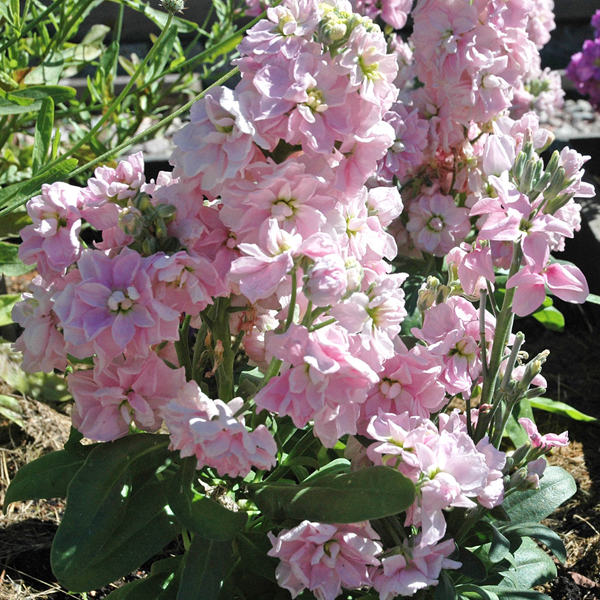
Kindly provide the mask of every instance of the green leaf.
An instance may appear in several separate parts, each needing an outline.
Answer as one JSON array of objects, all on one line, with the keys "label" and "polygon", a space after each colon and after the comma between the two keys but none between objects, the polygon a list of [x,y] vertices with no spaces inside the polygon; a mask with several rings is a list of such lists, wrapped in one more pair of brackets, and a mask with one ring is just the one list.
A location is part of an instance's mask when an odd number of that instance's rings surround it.
[{"label": "green leaf", "polygon": [[498,596],[493,592],[487,589],[471,584],[465,584],[455,587],[460,599],[471,600],[498,600]]},{"label": "green leaf", "polygon": [[152,565],[151,572],[149,576],[139,580],[132,581],[110,593],[107,598],[110,600],[147,600],[151,598],[156,598],[166,589],[176,576],[176,572],[182,560],[182,556],[175,556],[156,562]]},{"label": "green leaf", "polygon": [[503,587],[495,586],[485,586],[485,591],[492,592],[501,600],[552,600],[550,597],[542,593],[530,590],[526,590]]},{"label": "green leaf", "polygon": [[549,306],[537,311],[531,315],[546,328],[552,331],[563,331],[565,326],[565,319],[563,314],[553,306]]},{"label": "green leaf", "polygon": [[42,101],[42,105],[38,114],[36,122],[32,160],[32,169],[34,176],[46,162],[51,144],[54,121],[54,103],[51,97],[49,96]]},{"label": "green leaf", "polygon": [[57,85],[61,77],[64,67],[64,59],[61,52],[55,51],[38,66],[28,73],[22,81],[27,85]]},{"label": "green leaf", "polygon": [[504,501],[503,506],[507,511],[513,523],[521,523],[538,522],[548,516],[575,493],[577,488],[573,477],[562,468],[554,466],[546,469],[544,475],[540,480],[540,488],[536,490],[530,490],[509,495]]},{"label": "green leaf", "polygon": [[543,584],[557,577],[557,572],[556,567],[552,559],[541,549],[537,545],[534,541],[528,538],[524,538],[521,546],[514,556],[516,564],[516,566],[502,573],[507,580],[518,589],[529,589],[535,586]]},{"label": "green leaf", "polygon": [[4,216],[0,220],[0,239],[13,238],[18,238],[21,230],[26,226],[32,223],[31,219],[26,212],[16,211]]},{"label": "green leaf", "polygon": [[[42,86],[31,86],[11,93],[8,99],[19,102],[19,99],[35,101],[34,103],[48,97],[52,98],[55,105],[59,103],[65,102],[76,97],[76,89],[68,86],[54,86],[44,85]],[[42,106],[40,101],[39,106]]]},{"label": "green leaf", "polygon": [[46,183],[50,184],[63,179],[68,173],[74,170],[78,163],[77,159],[67,159],[29,180],[12,185],[0,190],[0,206],[3,210],[0,213],[0,218],[4,218],[7,213],[15,209],[26,202],[30,198],[39,193],[42,184]]},{"label": "green leaf", "polygon": [[[168,15],[166,12],[155,10],[148,5],[138,0],[123,0],[123,3],[127,6],[144,14],[145,15],[162,30],[165,26],[167,21]],[[182,33],[190,33],[198,31],[199,26],[195,23],[179,17],[174,17],[172,21],[172,25],[175,25],[178,31]]]},{"label": "green leaf", "polygon": [[589,294],[587,298],[586,297],[586,302],[588,302],[600,305],[600,296],[595,294]]},{"label": "green leaf", "polygon": [[36,265],[27,265],[18,258],[19,245],[4,242],[0,242],[0,273],[7,276],[18,276],[26,273],[34,269]]},{"label": "green leaf", "polygon": [[599,419],[585,414],[565,403],[559,401],[555,401],[549,398],[539,397],[529,401],[532,408],[569,417],[577,421],[594,422]]},{"label": "green leaf", "polygon": [[[95,447],[69,485],[66,511],[53,542],[51,557],[53,572],[65,587],[73,591],[85,591],[100,587],[133,570],[162,548],[159,544],[168,542],[177,532],[173,517],[166,509],[166,494],[169,481],[154,483],[144,492],[132,490],[133,480],[141,470],[154,470],[167,456],[168,436],[153,434],[135,434]],[[151,528],[156,528],[154,537]]]},{"label": "green leaf", "polygon": [[205,539],[196,534],[184,558],[185,561],[177,600],[214,600],[218,595],[228,570],[232,555],[232,545],[230,541],[220,542]]},{"label": "green leaf", "polygon": [[309,475],[304,481],[304,483],[315,480],[326,475],[332,475],[340,473],[349,473],[351,464],[349,460],[344,458],[338,458],[330,462],[318,470]]},{"label": "green leaf", "polygon": [[196,491],[191,482],[196,479],[196,458],[192,456],[191,460],[186,460],[173,480],[169,498],[169,503],[176,517],[186,529],[205,538],[217,541],[224,541],[233,539],[238,532],[243,529],[247,522],[247,513],[230,511],[221,504]]},{"label": "green leaf", "polygon": [[492,563],[497,563],[503,560],[510,552],[510,542],[497,528],[492,526],[492,533],[493,535],[491,545],[489,551],[489,558]]},{"label": "green leaf", "polygon": [[435,592],[434,596],[435,600],[455,600],[457,597],[456,591],[452,580],[444,569],[440,572],[439,583],[435,588]]},{"label": "green leaf", "polygon": [[485,582],[487,578],[488,574],[487,568],[481,559],[472,552],[465,548],[459,547],[460,553],[457,560],[463,564],[457,572],[477,582]]},{"label": "green leaf", "polygon": [[22,359],[20,353],[13,351],[8,343],[0,344],[0,379],[4,380],[11,387],[21,393],[43,402],[62,402],[72,399],[67,389],[67,384],[63,376],[53,373],[26,373],[19,367]]},{"label": "green leaf", "polygon": [[11,315],[12,309],[17,302],[21,300],[21,294],[6,294],[4,295],[0,295],[0,327],[8,325],[14,322]]},{"label": "green leaf", "polygon": [[415,489],[411,481],[396,470],[385,466],[376,466],[345,474],[327,475],[299,485],[271,484],[259,484],[254,487],[253,499],[259,509],[269,516],[277,520],[282,520],[289,517],[301,520],[307,519],[327,523],[352,523],[389,516],[400,513],[414,503]]},{"label": "green leaf", "polygon": [[169,543],[178,536],[181,530],[167,503],[167,497],[170,481],[153,478],[132,495],[120,525],[114,530],[107,542],[98,547],[93,559],[79,566],[77,572],[72,572],[68,580],[71,584],[70,590],[83,591],[96,589],[130,573],[158,553]]},{"label": "green leaf", "polygon": [[84,463],[88,454],[93,450],[95,446],[80,446],[85,449],[84,453],[75,453],[63,450],[44,455],[20,468],[11,482],[7,491],[4,504],[4,511],[11,502],[55,498],[63,498],[67,496],[67,489],[70,483]]},{"label": "green leaf", "polygon": [[235,540],[239,555],[245,567],[254,573],[272,582],[276,582],[275,572],[278,564],[278,560],[266,554],[273,548],[267,534],[259,532],[245,532],[237,535]]},{"label": "green leaf", "polygon": [[18,400],[10,396],[0,394],[0,416],[1,416],[15,423],[22,428],[24,427],[21,410]]},{"label": "green leaf", "polygon": [[518,447],[528,442],[529,438],[525,430],[518,421],[521,418],[528,418],[533,421],[535,421],[529,399],[523,399],[515,406],[508,420],[504,433],[504,435],[509,437],[515,446]]},{"label": "green leaf", "polygon": [[545,544],[563,564],[566,560],[567,556],[565,547],[560,537],[553,531],[547,527],[538,523],[533,522],[531,523],[521,523],[513,525],[506,525],[500,527],[501,532],[510,540],[517,538],[529,537],[534,538]]}]

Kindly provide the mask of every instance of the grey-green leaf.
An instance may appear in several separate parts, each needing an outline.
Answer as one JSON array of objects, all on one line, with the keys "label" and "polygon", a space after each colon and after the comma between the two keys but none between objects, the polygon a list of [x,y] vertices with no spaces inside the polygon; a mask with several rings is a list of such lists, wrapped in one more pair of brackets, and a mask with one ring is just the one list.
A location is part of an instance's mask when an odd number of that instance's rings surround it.
[{"label": "grey-green leaf", "polygon": [[513,525],[504,525],[499,528],[502,533],[509,539],[528,537],[534,538],[545,544],[563,564],[566,560],[567,556],[564,544],[559,536],[553,531],[547,527],[538,523],[533,522],[531,523],[521,523]]},{"label": "grey-green leaf", "polygon": [[575,493],[577,488],[573,477],[562,468],[554,466],[546,469],[544,475],[540,481],[540,488],[536,490],[531,490],[508,496],[502,505],[507,511],[513,523],[538,522],[548,516]]},{"label": "grey-green leaf", "polygon": [[32,160],[32,169],[34,176],[46,162],[51,144],[54,121],[54,102],[51,96],[47,96],[43,101],[37,117],[34,138],[34,142]]}]

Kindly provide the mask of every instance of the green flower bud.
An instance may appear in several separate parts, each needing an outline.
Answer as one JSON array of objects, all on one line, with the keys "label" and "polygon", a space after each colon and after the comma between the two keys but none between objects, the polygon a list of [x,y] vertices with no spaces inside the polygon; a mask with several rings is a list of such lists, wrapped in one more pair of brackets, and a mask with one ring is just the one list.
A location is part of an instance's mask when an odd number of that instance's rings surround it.
[{"label": "green flower bud", "polygon": [[185,4],[184,0],[161,0],[161,6],[166,10],[172,14],[179,12],[183,12],[184,8],[185,8]]}]

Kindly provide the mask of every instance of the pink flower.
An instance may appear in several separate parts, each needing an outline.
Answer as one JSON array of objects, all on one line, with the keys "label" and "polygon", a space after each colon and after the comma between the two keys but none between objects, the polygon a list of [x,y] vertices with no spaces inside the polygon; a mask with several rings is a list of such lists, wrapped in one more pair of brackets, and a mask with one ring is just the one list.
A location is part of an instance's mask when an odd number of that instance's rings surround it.
[{"label": "pink flower", "polygon": [[347,589],[360,589],[363,585],[371,586],[372,582],[369,573],[369,567],[380,565],[379,561],[376,557],[383,549],[377,534],[371,527],[368,522],[342,525],[314,523],[307,520],[290,530],[283,530],[276,538],[270,531],[268,535],[273,547],[267,554],[280,560],[276,573],[277,583],[291,593],[293,599],[305,589],[311,590],[318,600],[335,600],[341,592],[343,587]]},{"label": "pink flower", "polygon": [[193,256],[183,251],[170,255],[158,253],[151,257],[149,274],[153,281],[154,295],[156,299],[180,313],[185,313],[193,316],[198,314],[213,302],[213,297],[228,295],[228,291],[221,281],[218,274],[212,265],[205,258]]},{"label": "pink flower", "polygon": [[565,301],[573,303],[584,303],[589,294],[589,289],[583,273],[573,265],[563,265],[559,263],[551,263],[539,273],[534,272],[532,267],[527,266],[508,280],[507,289],[517,288],[513,300],[513,312],[519,316],[526,316],[534,312],[543,302],[546,296],[545,286],[547,286],[551,293]]},{"label": "pink flower", "polygon": [[33,223],[23,228],[20,234],[23,241],[19,248],[19,257],[27,264],[37,263],[38,272],[48,281],[62,274],[65,269],[77,261],[82,251],[82,245],[79,239],[81,220],[79,212],[82,202],[82,189],[60,182],[42,185],[42,194],[31,199],[27,204],[27,211]]},{"label": "pink flower", "polygon": [[78,264],[81,282],[71,283],[57,296],[54,309],[63,328],[65,340],[73,345],[73,354],[78,358],[85,358],[96,353],[104,365],[123,352],[137,356],[148,356],[150,345],[178,339],[179,312],[164,305],[154,297],[148,270],[150,263],[133,250],[125,248],[115,258],[110,258],[99,250],[84,250]]},{"label": "pink flower", "polygon": [[146,358],[127,360],[121,357],[103,368],[96,359],[93,371],[77,371],[68,377],[69,389],[75,401],[72,417],[74,426],[86,437],[99,441],[111,441],[127,434],[131,424],[135,421],[136,426],[147,431],[155,431],[160,427],[162,420],[159,414],[159,409],[175,397],[185,382],[184,369],[171,370],[154,352]]},{"label": "pink flower", "polygon": [[227,404],[220,400],[212,400],[203,393],[195,382],[189,382],[182,386],[177,397],[162,409],[161,413],[170,432],[172,450],[179,450],[182,457],[196,456],[198,469],[208,466],[214,468],[222,476],[245,477],[254,466],[265,471],[276,465],[277,444],[266,427],[260,424],[252,433],[246,428],[243,417],[234,417],[235,413],[243,406],[242,398],[235,398]]},{"label": "pink flower", "polygon": [[174,135],[174,141],[177,147],[171,160],[189,178],[202,174],[202,187],[206,190],[211,191],[228,179],[232,179],[250,163],[257,153],[253,143],[256,132],[245,107],[243,99],[236,92],[224,87],[218,87],[211,91],[201,100],[195,103],[190,111],[191,122]]},{"label": "pink flower", "polygon": [[[379,379],[367,364],[350,353],[348,338],[340,327],[333,326],[311,333],[304,327],[292,324],[288,331],[278,336],[269,331],[266,335],[267,350],[292,368],[283,368],[281,375],[272,379],[254,398],[257,407],[282,415],[290,415],[296,427],[304,427],[309,420],[315,420],[315,433],[327,447],[333,447],[342,434],[356,434],[356,422],[358,418],[358,410],[337,408],[343,405],[358,405],[366,399],[369,388]],[[340,417],[339,428],[331,429],[333,415]]]},{"label": "pink flower", "polygon": [[477,295],[481,289],[486,289],[486,280],[492,283],[495,281],[495,275],[493,267],[491,247],[480,243],[472,246],[464,243],[457,247],[453,248],[447,255],[446,260],[448,265],[454,265],[457,270],[457,274],[462,288],[466,294],[471,296]]},{"label": "pink flower", "polygon": [[397,547],[392,554],[381,558],[381,567],[372,570],[373,586],[379,593],[380,600],[392,600],[398,596],[413,596],[418,590],[437,585],[442,569],[457,569],[461,567],[461,563],[447,558],[455,551],[455,545],[452,539],[433,545],[425,545],[419,536],[413,539],[405,540],[402,546]]},{"label": "pink flower", "polygon": [[340,254],[330,254],[332,255],[317,258],[309,268],[306,275],[303,290],[307,298],[312,301],[314,305],[323,307],[337,304],[346,292],[348,280],[345,263]]},{"label": "pink flower", "polygon": [[116,169],[106,166],[97,168],[94,173],[95,177],[89,178],[87,187],[83,191],[83,205],[81,209],[81,216],[93,226],[100,230],[108,229],[117,225],[120,209],[119,204],[123,205],[128,199],[133,198],[143,190],[145,183],[143,153],[139,152],[119,163]]},{"label": "pink flower", "polygon": [[432,254],[440,256],[448,252],[452,247],[457,245],[464,240],[470,229],[470,224],[468,218],[469,209],[462,207],[457,207],[452,197],[444,195],[438,191],[434,191],[430,194],[424,194],[419,197],[418,201],[411,204],[409,208],[409,220],[406,226],[416,246]]},{"label": "pink flower", "polygon": [[270,219],[262,225],[259,235],[261,243],[268,253],[264,252],[258,245],[244,243],[237,246],[245,255],[233,261],[229,275],[230,280],[239,285],[240,292],[244,295],[253,303],[260,299],[265,299],[272,295],[283,281],[294,265],[294,253],[299,248],[301,241],[300,235],[296,234],[292,235],[280,229],[275,219]]},{"label": "pink flower", "polygon": [[50,373],[56,368],[64,371],[67,364],[65,341],[62,333],[58,327],[58,317],[53,313],[54,296],[60,288],[62,281],[58,279],[49,285],[39,276],[33,280],[28,289],[32,292],[23,294],[20,302],[16,303],[12,310],[12,319],[25,329],[15,343],[14,349],[23,353],[23,360],[21,367],[25,372],[34,373],[40,371]]},{"label": "pink flower", "polygon": [[540,448],[541,450],[548,451],[554,447],[566,447],[569,443],[568,432],[566,431],[559,435],[551,433],[550,434],[542,435],[538,432],[537,426],[529,418],[520,418],[519,422],[526,431],[531,443],[534,448]]}]

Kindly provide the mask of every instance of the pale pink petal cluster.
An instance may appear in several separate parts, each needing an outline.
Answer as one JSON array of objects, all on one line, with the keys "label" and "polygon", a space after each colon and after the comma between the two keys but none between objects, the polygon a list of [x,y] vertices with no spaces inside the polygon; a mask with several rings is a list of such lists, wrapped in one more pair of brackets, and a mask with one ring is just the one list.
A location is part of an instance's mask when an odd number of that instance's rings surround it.
[{"label": "pale pink petal cluster", "polygon": [[242,417],[236,417],[236,413],[243,405],[242,398],[235,398],[228,403],[211,399],[203,393],[195,382],[189,382],[181,386],[179,392],[173,400],[161,409],[160,413],[169,430],[171,438],[171,449],[180,451],[182,457],[193,456],[197,457],[197,468],[201,469],[206,466],[213,467],[221,476],[246,477],[253,467],[264,470],[270,470],[276,463],[277,444],[268,430],[264,425],[260,425],[253,431],[248,430]]},{"label": "pale pink petal cluster", "polygon": [[273,547],[267,554],[280,560],[276,573],[277,583],[289,591],[294,599],[305,589],[310,590],[318,600],[335,600],[344,589],[355,590],[365,586],[371,586],[370,567],[380,565],[377,555],[383,550],[377,534],[368,522],[343,525],[310,522],[306,520],[292,529],[281,531],[278,536],[268,533]]}]

